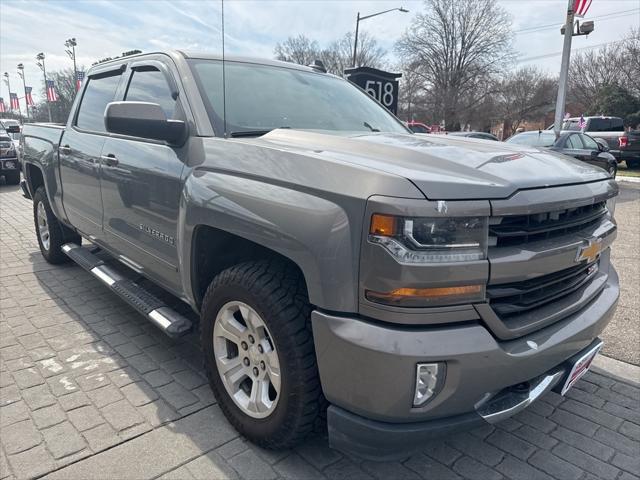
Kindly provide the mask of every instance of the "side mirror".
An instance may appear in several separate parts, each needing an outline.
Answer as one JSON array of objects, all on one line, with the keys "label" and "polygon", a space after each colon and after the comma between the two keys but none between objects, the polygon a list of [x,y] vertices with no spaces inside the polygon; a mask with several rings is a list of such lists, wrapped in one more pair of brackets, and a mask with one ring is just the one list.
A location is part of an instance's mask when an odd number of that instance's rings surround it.
[{"label": "side mirror", "polygon": [[591,155],[592,157],[596,157],[600,154],[600,150],[594,150],[596,151],[591,151]]},{"label": "side mirror", "polygon": [[156,140],[163,140],[174,145],[182,145],[186,139],[187,130],[185,122],[178,120],[168,120],[160,105],[154,103],[144,102],[122,101],[124,102],[112,102],[107,105],[104,115],[105,128],[107,132]]},{"label": "side mirror", "polygon": [[20,127],[19,125],[11,124],[13,125],[8,125],[6,128],[6,132],[11,133],[20,133]]}]

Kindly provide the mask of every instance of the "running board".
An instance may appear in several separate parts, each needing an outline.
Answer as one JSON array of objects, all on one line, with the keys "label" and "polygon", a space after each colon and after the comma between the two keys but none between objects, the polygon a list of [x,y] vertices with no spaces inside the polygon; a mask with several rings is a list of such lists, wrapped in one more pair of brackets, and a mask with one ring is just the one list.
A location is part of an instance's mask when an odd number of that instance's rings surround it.
[{"label": "running board", "polygon": [[145,289],[115,271],[87,249],[73,243],[69,243],[62,246],[62,251],[77,264],[100,280],[135,309],[146,317],[166,334],[173,338],[186,334],[191,330],[192,324],[189,320],[172,309]]}]

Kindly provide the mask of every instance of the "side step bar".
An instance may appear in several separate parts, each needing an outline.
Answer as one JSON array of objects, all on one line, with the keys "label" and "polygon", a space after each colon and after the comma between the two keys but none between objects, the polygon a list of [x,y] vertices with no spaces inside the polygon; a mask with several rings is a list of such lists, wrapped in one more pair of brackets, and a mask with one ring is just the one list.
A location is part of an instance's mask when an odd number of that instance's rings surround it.
[{"label": "side step bar", "polygon": [[192,324],[189,320],[173,310],[142,287],[116,272],[87,249],[73,243],[69,243],[62,246],[63,252],[81,267],[92,274],[133,307],[147,318],[169,336],[175,338],[187,333],[192,329]]}]

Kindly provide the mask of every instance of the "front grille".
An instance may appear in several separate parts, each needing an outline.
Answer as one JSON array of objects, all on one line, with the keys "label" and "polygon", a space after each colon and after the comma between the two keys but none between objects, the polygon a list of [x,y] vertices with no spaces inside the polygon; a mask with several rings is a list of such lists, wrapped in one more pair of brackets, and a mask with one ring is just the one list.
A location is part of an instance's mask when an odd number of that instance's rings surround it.
[{"label": "front grille", "polygon": [[579,231],[599,223],[606,212],[606,201],[593,204],[537,214],[508,216],[502,217],[500,223],[489,226],[490,237],[494,237],[496,246],[513,246],[560,236]]},{"label": "front grille", "polygon": [[513,316],[522,314],[568,295],[586,285],[594,278],[598,271],[598,260],[589,264],[583,264],[529,280],[518,282],[491,286],[487,287],[487,295],[490,304],[494,311],[503,321]]}]

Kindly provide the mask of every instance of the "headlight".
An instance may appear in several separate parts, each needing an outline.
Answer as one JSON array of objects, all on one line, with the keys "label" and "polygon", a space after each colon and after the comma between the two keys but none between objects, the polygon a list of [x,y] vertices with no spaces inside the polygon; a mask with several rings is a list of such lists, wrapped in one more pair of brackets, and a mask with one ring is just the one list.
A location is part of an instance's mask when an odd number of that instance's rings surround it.
[{"label": "headlight", "polygon": [[476,261],[486,259],[488,236],[487,217],[443,217],[439,218],[421,217],[409,218],[378,214],[372,215],[368,238],[370,242],[381,245],[394,257],[401,263],[435,263]]},{"label": "headlight", "polygon": [[612,197],[607,200],[606,203],[607,210],[609,211],[611,217],[614,217],[616,205],[616,203],[617,195],[616,197]]}]

